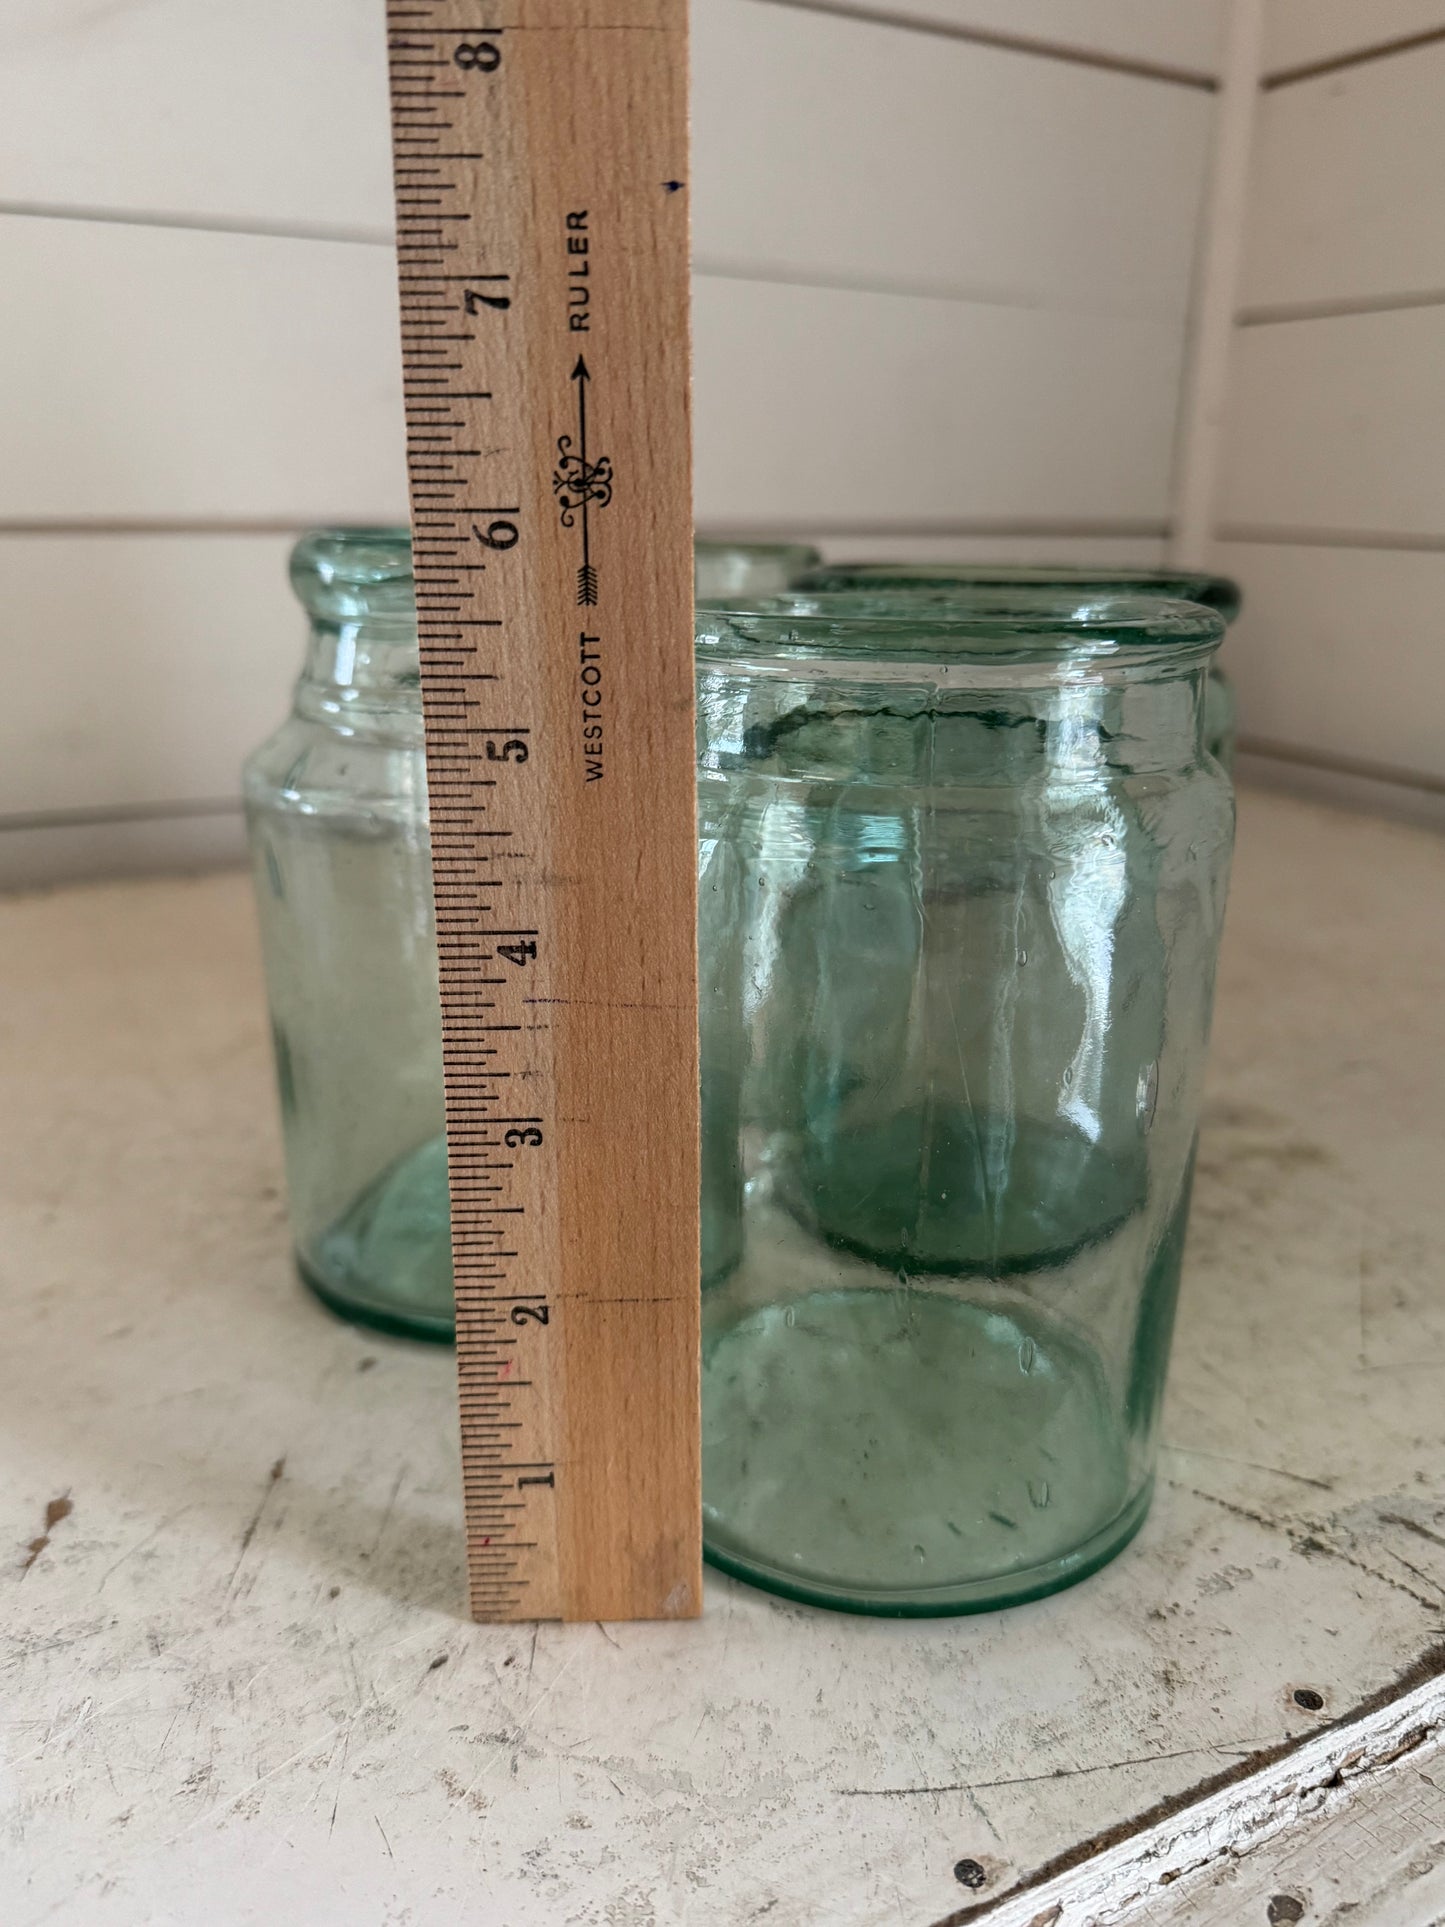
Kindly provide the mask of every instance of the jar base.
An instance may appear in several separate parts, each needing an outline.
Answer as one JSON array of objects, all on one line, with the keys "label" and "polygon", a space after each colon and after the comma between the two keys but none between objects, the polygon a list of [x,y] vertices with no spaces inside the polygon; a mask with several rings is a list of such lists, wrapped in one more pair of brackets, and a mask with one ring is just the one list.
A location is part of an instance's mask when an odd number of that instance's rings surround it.
[{"label": "jar base", "polygon": [[331,1313],[347,1322],[395,1336],[416,1339],[447,1346],[455,1345],[455,1317],[405,1312],[356,1298],[328,1283],[310,1266],[298,1251],[293,1256],[299,1278],[308,1291]]},{"label": "jar base", "polygon": [[845,1610],[909,1616],[984,1610],[1040,1596],[1081,1578],[1114,1555],[1139,1527],[1150,1498],[1096,1354],[1083,1335],[1031,1295],[914,1284],[900,1288],[861,1286],[805,1291],[714,1324],[703,1349],[704,1548],[713,1564],[790,1597]]},{"label": "jar base", "polygon": [[873,1126],[841,1130],[833,1119],[811,1121],[800,1149],[779,1159],[786,1176],[781,1193],[799,1223],[833,1246],[892,1273],[980,1274],[994,1279],[1060,1264],[1112,1235],[1146,1201],[1149,1170],[1142,1145],[1104,1150],[1081,1131],[1012,1115],[993,1116],[961,1105],[936,1102],[896,1112]]},{"label": "jar base", "polygon": [[704,1533],[703,1562],[726,1574],[793,1602],[864,1616],[903,1618],[961,1617],[1021,1605],[1066,1589],[1095,1574],[1123,1551],[1142,1528],[1152,1502],[1154,1481],[1152,1475],[1116,1518],[1068,1554],[1040,1566],[1009,1575],[1006,1580],[990,1579],[910,1592],[870,1592],[830,1586],[748,1558],[715,1543]]},{"label": "jar base", "polygon": [[304,1283],[337,1315],[386,1331],[450,1344],[455,1334],[446,1149],[444,1137],[438,1136],[422,1143],[380,1174],[319,1238],[310,1254],[298,1252],[297,1261]]}]

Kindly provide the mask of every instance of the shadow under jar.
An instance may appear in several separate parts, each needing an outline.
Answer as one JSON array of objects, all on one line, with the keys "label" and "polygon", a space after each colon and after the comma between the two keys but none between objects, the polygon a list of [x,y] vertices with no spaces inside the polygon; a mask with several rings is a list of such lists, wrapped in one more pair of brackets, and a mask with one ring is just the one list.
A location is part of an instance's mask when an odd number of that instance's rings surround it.
[{"label": "shadow under jar", "polygon": [[1207,673],[1223,627],[1217,614],[1183,601],[1091,598],[1046,585],[956,594],[936,609],[869,594],[788,595],[745,612],[698,612],[704,1197],[733,1213],[732,1262],[703,1281],[704,1542],[714,1564],[793,1597],[854,1610],[915,1615],[983,1609],[1042,1595],[1089,1573],[1126,1544],[1146,1512],[1181,1257],[1232,833],[1232,792],[1203,742]]},{"label": "shadow under jar", "polygon": [[[1005,563],[838,563],[817,565],[794,576],[796,586],[809,590],[936,595],[1053,586],[1080,599],[1092,595],[1141,595],[1191,601],[1217,611],[1228,629],[1238,617],[1243,600],[1239,586],[1231,578],[1188,568],[1108,567],[1085,565],[1012,565]],[[1229,770],[1233,769],[1237,730],[1237,706],[1234,686],[1216,661],[1206,683],[1204,737],[1209,752]]]}]

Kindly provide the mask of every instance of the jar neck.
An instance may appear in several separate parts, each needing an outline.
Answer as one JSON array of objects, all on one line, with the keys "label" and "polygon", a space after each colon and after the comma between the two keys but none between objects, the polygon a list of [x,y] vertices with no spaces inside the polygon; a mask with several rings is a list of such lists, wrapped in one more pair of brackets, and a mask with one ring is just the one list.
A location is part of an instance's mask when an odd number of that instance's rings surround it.
[{"label": "jar neck", "polygon": [[296,715],[337,728],[382,733],[389,727],[409,737],[421,735],[422,707],[419,654],[415,622],[406,618],[376,616],[355,620],[312,620],[303,668],[295,688],[294,707]]}]

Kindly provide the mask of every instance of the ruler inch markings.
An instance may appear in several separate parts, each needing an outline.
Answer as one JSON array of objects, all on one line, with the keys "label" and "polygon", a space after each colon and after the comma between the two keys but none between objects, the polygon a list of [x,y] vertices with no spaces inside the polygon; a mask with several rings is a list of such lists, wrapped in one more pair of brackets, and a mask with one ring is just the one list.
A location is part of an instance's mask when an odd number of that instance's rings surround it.
[{"label": "ruler inch markings", "polygon": [[388,15],[400,323],[430,800],[457,1309],[459,1402],[472,1612],[480,1620],[678,1618],[700,1611],[695,833],[689,388],[686,0],[626,0],[626,18],[583,0],[390,0]]}]

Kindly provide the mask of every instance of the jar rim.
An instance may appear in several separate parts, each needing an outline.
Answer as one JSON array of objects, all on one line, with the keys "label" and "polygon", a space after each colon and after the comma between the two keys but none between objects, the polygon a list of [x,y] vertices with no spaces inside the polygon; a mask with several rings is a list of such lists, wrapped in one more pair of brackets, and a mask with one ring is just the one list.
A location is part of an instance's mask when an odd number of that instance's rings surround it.
[{"label": "jar rim", "polygon": [[378,585],[412,580],[411,531],[404,525],[319,527],[305,532],[295,544],[290,554],[290,572],[300,594],[303,581],[313,580],[324,587]]},{"label": "jar rim", "polygon": [[[694,553],[712,557],[729,554],[736,554],[769,558],[800,557],[817,557],[817,549],[805,541],[769,540],[753,540],[743,537],[706,536],[700,534],[694,537]],[[816,567],[826,567],[817,562]]]},{"label": "jar rim", "polygon": [[1159,597],[1189,601],[1217,610],[1228,626],[1238,616],[1243,600],[1240,585],[1232,578],[1202,568],[1078,563],[1015,564],[1005,561],[944,562],[866,561],[820,563],[803,572],[793,587],[804,592],[836,592],[859,590],[913,593],[946,592],[990,587],[1007,588],[1060,587],[1081,595],[1086,588],[1100,595]]},{"label": "jar rim", "polygon": [[698,603],[695,641],[700,662],[775,658],[834,659],[851,665],[871,659],[890,664],[961,664],[1048,663],[1108,659],[1180,661],[1208,656],[1223,638],[1225,623],[1217,610],[1178,598],[1109,595],[1086,597],[1057,583],[1010,587],[990,583],[922,596],[885,590],[791,592],[744,604],[734,599],[714,598]]}]

